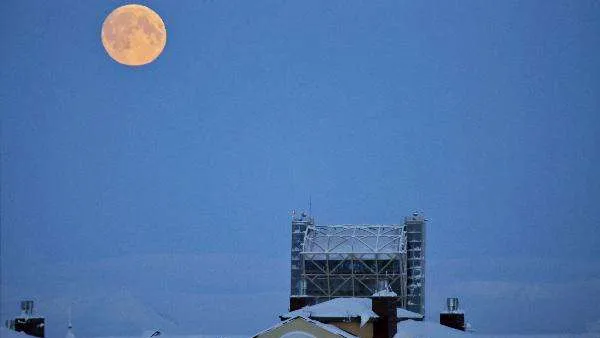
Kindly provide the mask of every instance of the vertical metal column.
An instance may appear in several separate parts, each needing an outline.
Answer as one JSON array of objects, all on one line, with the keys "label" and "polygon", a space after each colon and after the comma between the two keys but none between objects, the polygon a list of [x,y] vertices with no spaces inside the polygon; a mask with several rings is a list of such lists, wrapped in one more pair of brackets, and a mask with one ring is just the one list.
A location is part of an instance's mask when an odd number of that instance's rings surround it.
[{"label": "vertical metal column", "polygon": [[406,229],[407,251],[407,303],[406,308],[407,310],[425,315],[425,239],[426,221],[422,214],[415,212],[410,216],[405,218],[404,224]]},{"label": "vertical metal column", "polygon": [[291,266],[291,281],[290,296],[300,296],[302,292],[301,283],[302,278],[301,263],[302,265],[300,252],[301,254],[306,228],[310,225],[314,225],[314,219],[304,212],[298,215],[294,212],[292,219]]}]

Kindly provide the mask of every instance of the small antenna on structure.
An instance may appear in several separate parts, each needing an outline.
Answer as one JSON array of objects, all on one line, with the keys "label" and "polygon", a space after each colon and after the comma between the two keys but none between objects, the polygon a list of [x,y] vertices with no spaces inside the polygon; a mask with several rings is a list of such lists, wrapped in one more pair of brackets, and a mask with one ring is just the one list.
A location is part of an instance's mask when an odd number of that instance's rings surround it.
[{"label": "small antenna on structure", "polygon": [[309,215],[312,215],[312,201],[311,194],[309,194]]},{"label": "small antenna on structure", "polygon": [[65,337],[66,338],[75,338],[75,336],[72,331],[73,326],[72,325],[72,309],[71,305],[69,305],[68,310],[68,326],[67,333]]}]

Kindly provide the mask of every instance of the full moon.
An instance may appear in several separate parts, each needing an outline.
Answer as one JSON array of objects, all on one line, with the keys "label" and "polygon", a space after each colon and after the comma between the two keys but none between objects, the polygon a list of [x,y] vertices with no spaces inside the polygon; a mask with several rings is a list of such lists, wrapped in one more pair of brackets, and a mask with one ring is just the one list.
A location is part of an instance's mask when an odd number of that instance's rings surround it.
[{"label": "full moon", "polygon": [[134,4],[130,4],[119,7],[110,13],[106,18],[102,26],[101,36],[103,45],[108,54],[116,61],[122,64],[130,66],[139,66],[147,64],[156,59],[162,52],[166,44],[166,31],[164,23],[160,16],[150,8],[140,5]]}]

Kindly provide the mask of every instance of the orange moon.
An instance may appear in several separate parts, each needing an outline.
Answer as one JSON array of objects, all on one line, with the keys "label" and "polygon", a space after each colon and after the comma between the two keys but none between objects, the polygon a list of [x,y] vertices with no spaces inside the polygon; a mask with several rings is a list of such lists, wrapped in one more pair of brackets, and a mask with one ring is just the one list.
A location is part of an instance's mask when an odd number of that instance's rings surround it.
[{"label": "orange moon", "polygon": [[164,23],[160,16],[150,8],[140,5],[134,4],[130,4],[119,7],[110,13],[106,18],[102,26],[101,36],[103,45],[108,54],[116,61],[122,64],[130,66],[139,66],[147,64],[155,60],[162,52],[166,44],[167,33]]}]

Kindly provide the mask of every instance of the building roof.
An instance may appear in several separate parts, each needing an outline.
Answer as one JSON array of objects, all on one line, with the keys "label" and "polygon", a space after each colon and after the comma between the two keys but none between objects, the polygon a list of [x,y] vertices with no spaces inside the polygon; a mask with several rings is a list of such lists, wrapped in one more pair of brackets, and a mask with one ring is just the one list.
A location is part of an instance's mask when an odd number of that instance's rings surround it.
[{"label": "building roof", "polygon": [[71,329],[68,329],[67,333],[65,337],[68,338],[76,338],[76,337],[72,331]]},{"label": "building roof", "polygon": [[405,252],[404,239],[405,234],[402,225],[333,225],[323,226],[320,225],[316,226],[309,226],[306,231],[304,241],[303,253],[311,253],[318,254],[327,253],[332,254],[336,253],[343,254],[351,253],[362,254],[376,254],[380,253],[399,254]]},{"label": "building roof", "polygon": [[410,311],[403,308],[397,308],[397,318],[402,319],[423,319],[424,316],[422,314]]},{"label": "building roof", "polygon": [[2,326],[0,326],[0,337],[5,338],[29,338],[33,337],[22,332],[18,332],[7,328]]},{"label": "building roof", "polygon": [[299,316],[303,317],[316,319],[321,318],[360,318],[361,326],[363,326],[370,320],[379,317],[372,310],[372,300],[369,298],[337,298],[314,305],[304,307],[298,310],[290,312],[280,316],[282,318],[291,318]]},{"label": "building roof", "polygon": [[397,332],[394,338],[434,338],[473,337],[470,333],[454,329],[435,322],[407,320],[408,321],[402,321],[397,324]]},{"label": "building roof", "polygon": [[320,322],[306,317],[300,316],[295,316],[290,318],[275,325],[252,336],[252,337],[256,337],[262,334],[269,332],[290,322],[294,320],[299,319],[303,320],[326,331],[341,337],[346,338],[359,338],[347,332],[332,325],[326,324]]},{"label": "building roof", "polygon": [[373,297],[398,297],[397,293],[394,292],[389,289],[385,289],[387,290],[382,290],[374,293],[372,296]]}]

